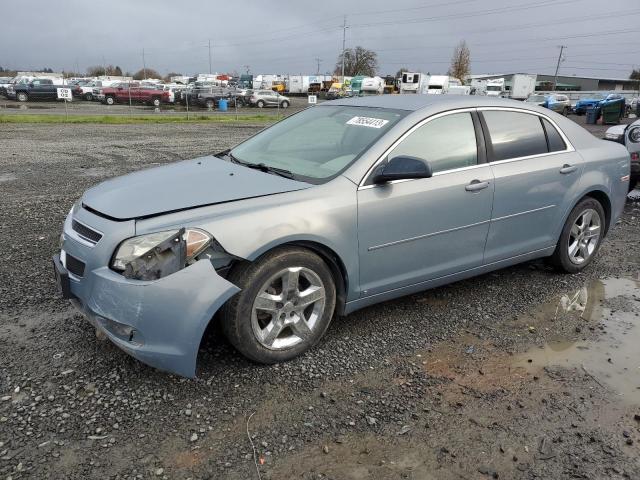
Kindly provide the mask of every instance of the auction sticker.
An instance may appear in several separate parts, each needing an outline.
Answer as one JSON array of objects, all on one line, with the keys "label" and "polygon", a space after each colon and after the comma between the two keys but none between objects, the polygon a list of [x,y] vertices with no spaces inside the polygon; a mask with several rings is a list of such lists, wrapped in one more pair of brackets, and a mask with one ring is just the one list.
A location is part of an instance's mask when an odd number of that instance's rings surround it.
[{"label": "auction sticker", "polygon": [[381,128],[389,122],[389,120],[382,119],[369,117],[364,117],[356,116],[347,121],[346,124],[351,125],[366,126],[364,127],[377,128],[377,129]]}]

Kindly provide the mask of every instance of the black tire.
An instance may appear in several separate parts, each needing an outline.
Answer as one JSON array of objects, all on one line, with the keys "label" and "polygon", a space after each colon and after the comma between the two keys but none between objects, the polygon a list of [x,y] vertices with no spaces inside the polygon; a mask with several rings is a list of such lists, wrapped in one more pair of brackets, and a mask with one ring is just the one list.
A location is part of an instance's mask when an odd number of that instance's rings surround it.
[{"label": "black tire", "polygon": [[151,102],[152,106],[156,107],[160,107],[161,103],[161,102],[160,98],[154,97]]},{"label": "black tire", "polygon": [[93,96],[92,93],[87,93],[84,95],[84,99],[87,101],[91,101],[93,100]]},{"label": "black tire", "polygon": [[289,107],[289,102],[285,100],[281,104],[281,108],[285,109]]},{"label": "black tire", "polygon": [[215,107],[215,101],[212,99],[207,99],[205,103],[205,106],[210,109],[214,109]]},{"label": "black tire", "polygon": [[259,108],[264,108],[265,106],[265,102],[261,100],[257,102],[256,106]]},{"label": "black tire", "polygon": [[633,191],[636,187],[638,183],[638,178],[632,178],[629,183],[629,192]]},{"label": "black tire", "polygon": [[28,100],[28,94],[24,92],[18,92],[16,95],[16,97],[17,101],[22,102],[27,102]]},{"label": "black tire", "polygon": [[[596,255],[602,243],[606,227],[606,219],[604,210],[601,204],[596,199],[589,197],[584,197],[572,210],[567,219],[553,254],[550,258],[552,264],[560,271],[567,273],[578,273],[588,266]],[[569,256],[568,247],[571,234],[571,230],[578,218],[588,209],[596,210],[600,218],[600,233],[597,244],[594,250],[586,260],[579,264],[573,262]]]},{"label": "black tire", "polygon": [[[300,355],[315,345],[325,333],[330,323],[335,307],[336,296],[335,285],[330,269],[321,258],[307,249],[296,247],[282,247],[267,253],[253,263],[238,264],[229,274],[229,280],[240,288],[240,292],[226,302],[222,309],[221,323],[223,332],[232,345],[246,357],[258,363],[271,364],[289,360]],[[252,312],[255,299],[266,282],[280,271],[291,267],[302,267],[315,273],[324,287],[325,299],[324,308],[308,338],[290,347],[277,350],[265,347],[256,336],[252,324]]]},{"label": "black tire", "polygon": [[565,116],[568,116],[570,111],[568,107],[564,107],[562,114]]},{"label": "black tire", "polygon": [[107,96],[105,99],[105,103],[108,105],[114,105],[115,103],[115,98],[111,96]]}]

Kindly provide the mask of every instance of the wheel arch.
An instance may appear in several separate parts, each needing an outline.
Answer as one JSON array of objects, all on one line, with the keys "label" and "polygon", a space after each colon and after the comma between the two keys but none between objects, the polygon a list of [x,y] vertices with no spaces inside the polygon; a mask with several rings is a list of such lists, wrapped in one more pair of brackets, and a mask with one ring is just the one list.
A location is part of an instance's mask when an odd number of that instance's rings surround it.
[{"label": "wheel arch", "polygon": [[602,206],[605,213],[605,234],[607,233],[610,227],[611,218],[612,214],[612,208],[611,201],[607,193],[602,190],[596,189],[598,190],[592,190],[588,192],[581,198],[576,203],[576,205],[585,198],[590,197],[598,201]]}]

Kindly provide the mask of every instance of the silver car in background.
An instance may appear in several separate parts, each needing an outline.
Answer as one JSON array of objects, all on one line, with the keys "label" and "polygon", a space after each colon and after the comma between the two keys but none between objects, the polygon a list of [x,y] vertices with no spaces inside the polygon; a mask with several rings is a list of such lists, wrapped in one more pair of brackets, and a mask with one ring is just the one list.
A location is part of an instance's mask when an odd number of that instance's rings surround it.
[{"label": "silver car in background", "polygon": [[545,256],[561,271],[575,273],[589,265],[607,233],[623,210],[629,182],[629,154],[622,145],[597,139],[575,123],[546,109],[517,101],[466,96],[390,95],[330,101],[291,116],[229,150],[213,155],[140,171],[107,181],[89,189],[73,207],[65,220],[60,254],[53,257],[58,288],[117,346],[148,365],[186,376],[194,376],[199,345],[209,322],[219,321],[227,338],[244,356],[261,363],[283,362],[305,352],[320,340],[334,316],[343,316],[363,307]]},{"label": "silver car in background", "polygon": [[572,110],[571,102],[568,96],[563,94],[532,94],[524,101],[527,103],[531,103],[551,110],[566,116],[570,114]]},{"label": "silver car in background", "polygon": [[253,90],[249,98],[249,103],[254,106],[261,108],[272,106],[283,108],[288,108],[291,103],[290,99],[272,90]]}]

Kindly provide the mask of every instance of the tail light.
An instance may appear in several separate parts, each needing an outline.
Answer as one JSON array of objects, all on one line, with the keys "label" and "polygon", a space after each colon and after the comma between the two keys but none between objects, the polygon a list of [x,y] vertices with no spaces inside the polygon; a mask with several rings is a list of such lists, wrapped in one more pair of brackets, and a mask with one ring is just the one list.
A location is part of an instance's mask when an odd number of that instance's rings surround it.
[{"label": "tail light", "polygon": [[640,161],[640,153],[638,152],[631,152],[630,157],[632,162],[633,161]]}]

